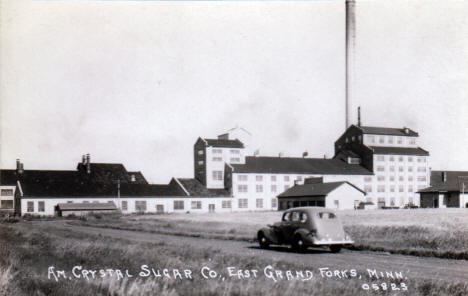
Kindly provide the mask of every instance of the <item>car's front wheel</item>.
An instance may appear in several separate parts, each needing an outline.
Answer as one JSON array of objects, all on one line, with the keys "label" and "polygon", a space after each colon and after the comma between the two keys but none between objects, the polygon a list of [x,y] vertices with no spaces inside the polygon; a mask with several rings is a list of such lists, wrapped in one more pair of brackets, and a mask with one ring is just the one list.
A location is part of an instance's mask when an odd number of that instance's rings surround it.
[{"label": "car's front wheel", "polygon": [[263,233],[259,233],[258,235],[258,239],[260,248],[265,249],[267,249],[269,247],[269,243],[267,238],[266,237]]},{"label": "car's front wheel", "polygon": [[341,245],[331,245],[330,248],[331,252],[334,253],[339,253],[342,247]]},{"label": "car's front wheel", "polygon": [[301,235],[296,235],[294,238],[292,245],[293,249],[297,251],[298,252],[302,253],[306,251],[307,247],[307,246],[304,241]]}]

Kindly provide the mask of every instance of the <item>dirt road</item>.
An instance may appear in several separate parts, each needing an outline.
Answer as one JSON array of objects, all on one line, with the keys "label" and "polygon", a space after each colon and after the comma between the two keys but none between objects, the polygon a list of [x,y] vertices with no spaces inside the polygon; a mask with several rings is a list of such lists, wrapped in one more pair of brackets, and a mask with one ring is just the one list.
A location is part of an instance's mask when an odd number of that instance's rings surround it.
[{"label": "dirt road", "polygon": [[344,250],[336,255],[324,250],[310,250],[304,254],[293,253],[288,247],[278,247],[267,250],[259,249],[255,243],[214,239],[208,239],[160,234],[132,231],[70,225],[63,223],[50,223],[49,227],[65,228],[70,231],[106,236],[120,239],[129,240],[140,242],[163,242],[167,245],[179,246],[184,245],[199,249],[214,248],[225,254],[250,255],[265,259],[273,258],[296,263],[310,269],[315,269],[327,267],[333,270],[345,270],[356,269],[367,273],[367,269],[385,272],[402,272],[408,279],[417,279],[440,280],[451,282],[457,281],[468,282],[468,261],[462,260],[453,260],[423,257],[396,255],[386,253]]}]

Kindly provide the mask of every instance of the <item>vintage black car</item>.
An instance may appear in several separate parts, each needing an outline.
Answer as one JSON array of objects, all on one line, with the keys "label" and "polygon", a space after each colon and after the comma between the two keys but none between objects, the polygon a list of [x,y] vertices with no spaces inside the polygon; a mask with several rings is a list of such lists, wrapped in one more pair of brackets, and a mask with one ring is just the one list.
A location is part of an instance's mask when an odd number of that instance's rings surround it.
[{"label": "vintage black car", "polygon": [[335,211],[321,207],[300,207],[289,209],[285,211],[282,217],[282,221],[263,228],[258,231],[257,237],[261,248],[268,248],[271,244],[278,245],[290,245],[299,252],[303,252],[310,246],[316,246],[329,247],[331,251],[335,253],[340,251],[343,246],[350,245],[354,243],[348,235],[344,232],[342,224]]}]

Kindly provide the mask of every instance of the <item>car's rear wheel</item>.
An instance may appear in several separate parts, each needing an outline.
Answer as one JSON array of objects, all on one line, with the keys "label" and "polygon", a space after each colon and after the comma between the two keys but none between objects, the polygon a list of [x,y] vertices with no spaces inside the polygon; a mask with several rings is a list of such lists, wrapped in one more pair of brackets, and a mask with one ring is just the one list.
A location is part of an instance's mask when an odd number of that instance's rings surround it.
[{"label": "car's rear wheel", "polygon": [[341,250],[342,246],[340,245],[331,245],[330,248],[331,252],[334,253],[339,253]]},{"label": "car's rear wheel", "polygon": [[292,245],[293,249],[297,251],[298,252],[302,253],[306,251],[307,247],[301,235],[296,235],[294,238]]},{"label": "car's rear wheel", "polygon": [[258,240],[260,248],[265,249],[269,248],[269,244],[268,240],[264,234],[263,233],[259,233],[258,236]]}]

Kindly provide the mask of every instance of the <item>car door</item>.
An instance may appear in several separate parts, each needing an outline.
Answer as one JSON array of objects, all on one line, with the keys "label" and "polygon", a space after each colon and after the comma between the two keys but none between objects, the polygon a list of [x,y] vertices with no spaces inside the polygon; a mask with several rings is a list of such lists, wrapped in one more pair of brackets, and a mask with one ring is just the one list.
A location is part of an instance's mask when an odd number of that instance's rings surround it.
[{"label": "car door", "polygon": [[289,216],[288,217],[288,221],[284,221],[283,220],[284,224],[282,228],[282,235],[285,243],[287,243],[291,242],[294,236],[294,231],[298,228],[299,218],[299,212],[297,211],[291,211]]}]

